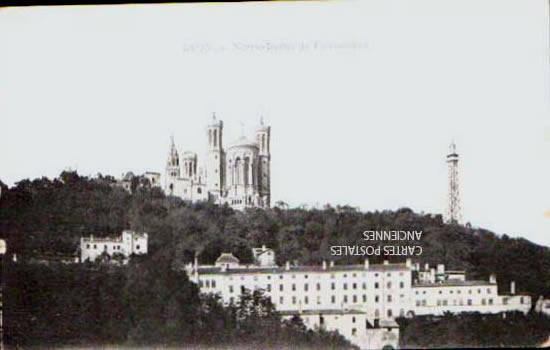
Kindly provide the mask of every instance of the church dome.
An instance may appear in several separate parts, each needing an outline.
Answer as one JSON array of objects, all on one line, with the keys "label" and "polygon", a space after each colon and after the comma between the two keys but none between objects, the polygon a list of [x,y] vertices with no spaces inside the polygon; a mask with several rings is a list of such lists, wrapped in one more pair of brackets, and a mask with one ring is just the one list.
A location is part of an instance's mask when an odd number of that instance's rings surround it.
[{"label": "church dome", "polygon": [[249,139],[245,136],[241,136],[239,139],[229,144],[228,148],[235,148],[239,147],[240,148],[244,147],[249,148],[258,148],[258,145],[256,141],[253,141]]}]

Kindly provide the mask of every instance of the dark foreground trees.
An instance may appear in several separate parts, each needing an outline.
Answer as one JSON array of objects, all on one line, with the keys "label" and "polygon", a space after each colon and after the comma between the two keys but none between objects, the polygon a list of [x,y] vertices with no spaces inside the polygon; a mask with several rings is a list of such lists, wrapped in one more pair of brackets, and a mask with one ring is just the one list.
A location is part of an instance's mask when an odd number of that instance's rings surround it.
[{"label": "dark foreground trees", "polygon": [[185,345],[218,346],[251,346],[256,349],[268,346],[325,348],[352,348],[343,337],[335,333],[309,331],[293,322],[283,321],[269,300],[259,292],[244,293],[235,305],[224,307],[217,296],[199,294],[196,285],[190,282],[184,272],[174,271],[163,257],[156,256],[151,258],[136,258],[126,267],[95,264],[70,265],[10,264],[6,266],[4,301],[5,343],[14,347],[30,347],[91,346],[100,347],[106,345],[151,347],[166,346],[180,347]]},{"label": "dark foreground trees", "polygon": [[461,348],[484,347],[537,347],[548,339],[550,331],[550,318],[544,314],[532,313],[525,315],[521,311],[496,314],[464,313],[457,315],[448,314],[442,317],[421,316],[410,319],[397,319],[400,326],[400,348]]}]

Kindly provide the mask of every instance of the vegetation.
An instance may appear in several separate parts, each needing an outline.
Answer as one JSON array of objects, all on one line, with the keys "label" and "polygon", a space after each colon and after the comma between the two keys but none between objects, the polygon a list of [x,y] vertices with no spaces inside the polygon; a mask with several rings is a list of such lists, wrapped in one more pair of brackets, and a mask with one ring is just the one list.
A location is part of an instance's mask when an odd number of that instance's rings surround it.
[{"label": "vegetation", "polygon": [[442,317],[422,316],[411,319],[402,318],[397,320],[401,327],[400,348],[438,348],[507,347],[536,347],[547,340],[550,327],[550,318],[543,314],[532,313],[525,315],[519,312],[496,314],[464,313],[458,315],[447,314]]},{"label": "vegetation", "polygon": [[[361,240],[364,230],[417,230],[423,232],[421,241],[390,243],[422,246],[423,254],[415,262],[432,264],[443,263],[450,269],[466,269],[469,279],[488,278],[490,273],[497,273],[500,291],[508,291],[510,280],[516,280],[519,292],[550,296],[550,250],[520,238],[513,238],[470,226],[444,224],[440,215],[418,214],[407,208],[394,211],[361,212],[348,206],[326,206],[321,209],[281,209],[283,205],[267,210],[251,209],[243,212],[209,203],[190,204],[164,194],[141,179],[132,181],[132,195],[119,186],[111,176],[92,178],[82,177],[74,172],[64,172],[56,179],[23,180],[11,188],[3,186],[0,201],[0,236],[8,240],[8,251],[17,253],[20,264],[14,265],[8,288],[18,289],[7,294],[6,314],[15,313],[20,323],[11,340],[17,344],[47,339],[56,344],[65,342],[140,343],[212,341],[217,342],[256,341],[242,336],[247,324],[263,324],[277,335],[272,339],[323,339],[324,344],[333,335],[305,333],[299,322],[285,323],[279,328],[272,326],[280,323],[276,316],[259,320],[235,317],[240,314],[232,308],[226,309],[213,300],[201,298],[180,269],[198,253],[200,264],[213,263],[221,252],[233,252],[244,264],[252,261],[251,248],[265,245],[275,249],[278,264],[293,260],[303,264],[319,264],[326,259],[333,259],[338,264],[362,262],[363,256],[330,256],[330,245],[383,245],[388,243]],[[31,257],[52,252],[75,254],[81,236],[117,235],[128,228],[149,233],[149,256],[134,259],[130,266],[40,266],[23,264]],[[202,331],[230,327],[221,333],[212,332],[198,340],[191,335],[198,329]],[[402,256],[370,256],[372,262],[405,260]],[[76,335],[83,328],[89,329],[88,335]]]}]

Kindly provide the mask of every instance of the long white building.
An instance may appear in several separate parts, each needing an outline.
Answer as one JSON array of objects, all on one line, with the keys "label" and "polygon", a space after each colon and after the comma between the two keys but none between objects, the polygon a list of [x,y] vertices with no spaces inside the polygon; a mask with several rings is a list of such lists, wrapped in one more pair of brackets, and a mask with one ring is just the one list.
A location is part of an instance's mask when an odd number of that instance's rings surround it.
[{"label": "long white building", "polygon": [[[315,266],[298,266],[288,263],[281,267],[268,264],[243,265],[231,253],[223,253],[214,265],[189,264],[186,269],[192,280],[198,284],[202,292],[219,294],[225,303],[237,302],[240,294],[246,289],[251,290],[262,289],[284,317],[300,314],[307,326],[312,328],[316,326],[328,329],[336,329],[353,343],[363,348],[381,347],[385,345],[397,346],[398,332],[394,321],[396,317],[433,314],[440,315],[447,311],[455,313],[473,311],[492,313],[518,310],[526,313],[531,308],[531,298],[527,295],[516,295],[514,282],[510,295],[498,295],[495,275],[488,281],[466,281],[464,271],[445,271],[444,266],[439,264],[436,270],[427,266],[422,270],[409,259],[405,263],[391,264],[386,261],[382,264],[370,264],[368,259],[357,265],[338,265],[331,262]],[[380,338],[380,342],[396,340],[386,344],[372,342],[374,338]]]}]

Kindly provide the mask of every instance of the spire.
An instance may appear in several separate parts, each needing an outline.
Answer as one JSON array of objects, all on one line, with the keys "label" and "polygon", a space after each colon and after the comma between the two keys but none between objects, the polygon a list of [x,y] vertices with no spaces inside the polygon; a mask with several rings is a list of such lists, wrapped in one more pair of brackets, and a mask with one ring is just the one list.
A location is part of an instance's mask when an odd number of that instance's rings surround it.
[{"label": "spire", "polygon": [[261,114],[260,119],[260,126],[264,126],[264,119],[263,114]]},{"label": "spire", "polygon": [[217,119],[216,120],[216,115],[214,111],[212,114],[212,120],[214,123]]}]

